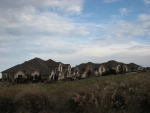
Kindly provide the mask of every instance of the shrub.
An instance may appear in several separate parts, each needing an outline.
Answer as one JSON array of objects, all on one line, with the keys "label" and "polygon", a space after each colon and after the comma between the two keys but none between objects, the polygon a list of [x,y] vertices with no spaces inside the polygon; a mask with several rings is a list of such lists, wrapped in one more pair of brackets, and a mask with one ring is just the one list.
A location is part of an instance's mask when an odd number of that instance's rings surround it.
[{"label": "shrub", "polygon": [[88,113],[92,113],[90,112],[95,113],[93,112],[97,113],[98,111],[98,107],[100,103],[100,100],[98,96],[97,97],[92,93],[85,93],[81,94],[77,94],[69,99],[68,104],[67,102],[69,110],[73,111],[71,112],[84,113],[82,112]]},{"label": "shrub", "polygon": [[14,113],[15,111],[15,107],[12,99],[8,97],[4,97],[6,96],[2,97],[4,96],[0,96],[0,113]]},{"label": "shrub", "polygon": [[115,70],[111,68],[102,74],[103,76],[110,75],[116,75],[117,74]]},{"label": "shrub", "polygon": [[18,111],[21,107],[21,111],[22,109],[27,110],[28,110],[33,113],[37,113],[41,111],[49,109],[54,110],[54,105],[51,101],[50,103],[50,99],[49,96],[45,93],[40,92],[36,91],[26,91],[28,92],[23,92],[16,96],[15,102],[18,107]]},{"label": "shrub", "polygon": [[142,113],[150,113],[150,94],[146,93],[142,95],[140,95],[139,101],[138,99],[139,108],[139,112]]},{"label": "shrub", "polygon": [[112,109],[119,110],[125,110],[127,107],[127,102],[125,98],[125,96],[124,98],[121,94],[117,94],[113,97],[112,102]]}]

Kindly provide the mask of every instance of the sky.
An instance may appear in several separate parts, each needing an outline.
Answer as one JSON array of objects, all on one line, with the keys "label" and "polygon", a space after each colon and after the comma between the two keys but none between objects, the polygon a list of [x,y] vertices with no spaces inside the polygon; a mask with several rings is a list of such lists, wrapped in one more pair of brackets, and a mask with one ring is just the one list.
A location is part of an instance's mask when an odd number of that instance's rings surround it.
[{"label": "sky", "polygon": [[32,59],[36,57],[46,60],[51,59],[65,63],[70,63],[72,67],[81,63],[86,62],[102,63],[111,60],[115,60],[121,62],[128,63],[133,62],[140,65],[144,67],[150,66],[150,0],[12,0],[0,0],[0,72],[9,68],[15,65],[23,63],[25,61]]}]

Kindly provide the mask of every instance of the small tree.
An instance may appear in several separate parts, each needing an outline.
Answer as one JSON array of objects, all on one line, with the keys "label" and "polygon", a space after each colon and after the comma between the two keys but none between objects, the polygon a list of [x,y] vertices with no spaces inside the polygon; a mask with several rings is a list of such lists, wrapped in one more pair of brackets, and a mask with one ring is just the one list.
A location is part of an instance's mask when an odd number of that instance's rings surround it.
[{"label": "small tree", "polygon": [[117,73],[121,74],[125,74],[126,72],[126,68],[122,66],[119,68],[119,72]]},{"label": "small tree", "polygon": [[117,74],[115,70],[111,68],[109,68],[109,71],[108,69],[105,73],[101,74],[104,76],[109,75],[116,75]]}]

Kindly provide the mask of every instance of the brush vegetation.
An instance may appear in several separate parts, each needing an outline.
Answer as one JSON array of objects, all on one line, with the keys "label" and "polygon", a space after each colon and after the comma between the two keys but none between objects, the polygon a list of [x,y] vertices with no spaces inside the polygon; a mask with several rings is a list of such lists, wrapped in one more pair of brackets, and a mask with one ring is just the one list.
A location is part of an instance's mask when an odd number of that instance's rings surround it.
[{"label": "brush vegetation", "polygon": [[24,84],[12,85],[8,83],[0,82],[0,113],[150,113],[150,72],[144,73],[138,73],[123,75],[114,75],[98,77],[89,78],[80,80],[76,80],[71,82],[60,82],[48,84],[44,83],[28,84]]}]

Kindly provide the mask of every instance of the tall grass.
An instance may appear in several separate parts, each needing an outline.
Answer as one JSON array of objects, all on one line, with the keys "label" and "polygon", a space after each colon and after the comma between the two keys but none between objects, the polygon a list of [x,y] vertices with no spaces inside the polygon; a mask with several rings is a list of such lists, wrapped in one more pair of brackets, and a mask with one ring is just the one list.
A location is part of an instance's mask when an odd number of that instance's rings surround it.
[{"label": "tall grass", "polygon": [[137,73],[139,74],[118,75],[106,76],[91,78],[69,82],[62,82],[50,84],[39,83],[35,84],[26,84],[12,85],[1,83],[0,88],[0,113],[150,113],[150,73]]}]

